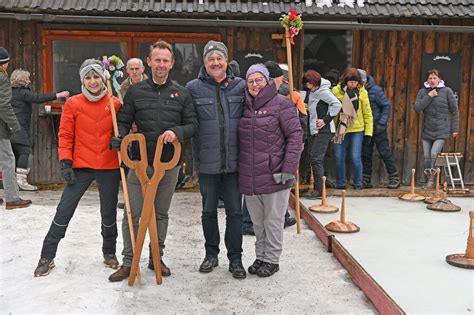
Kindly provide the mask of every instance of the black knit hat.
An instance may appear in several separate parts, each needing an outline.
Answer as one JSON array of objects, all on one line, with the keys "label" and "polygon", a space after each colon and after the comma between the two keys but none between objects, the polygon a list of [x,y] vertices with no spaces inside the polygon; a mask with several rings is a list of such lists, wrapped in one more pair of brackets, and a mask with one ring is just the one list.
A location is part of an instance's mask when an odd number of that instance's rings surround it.
[{"label": "black knit hat", "polygon": [[8,51],[3,47],[0,47],[0,65],[2,65],[8,62],[9,62],[10,58]]},{"label": "black knit hat", "polygon": [[276,78],[284,75],[284,73],[282,69],[280,68],[279,64],[274,61],[268,61],[264,63],[265,67],[268,69],[270,76],[271,79]]}]

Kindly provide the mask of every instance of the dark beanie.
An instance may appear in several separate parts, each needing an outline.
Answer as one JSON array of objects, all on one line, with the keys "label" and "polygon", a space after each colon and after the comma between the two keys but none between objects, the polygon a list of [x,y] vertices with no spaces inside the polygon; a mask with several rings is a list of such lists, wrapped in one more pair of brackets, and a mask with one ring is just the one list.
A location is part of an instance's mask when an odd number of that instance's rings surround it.
[{"label": "dark beanie", "polygon": [[10,58],[8,51],[3,47],[0,47],[0,65],[4,64],[8,62],[9,62]]},{"label": "dark beanie", "polygon": [[276,78],[284,75],[284,73],[282,69],[280,68],[279,64],[274,61],[268,61],[264,63],[265,67],[268,69],[270,78]]}]

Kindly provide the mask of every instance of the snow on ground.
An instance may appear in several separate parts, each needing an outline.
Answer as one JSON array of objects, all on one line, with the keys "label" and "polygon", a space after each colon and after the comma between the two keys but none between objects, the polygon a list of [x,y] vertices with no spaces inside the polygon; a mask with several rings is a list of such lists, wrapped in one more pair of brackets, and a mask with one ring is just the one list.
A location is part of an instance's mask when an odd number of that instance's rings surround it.
[{"label": "snow on ground", "polygon": [[[172,276],[163,279],[163,285],[157,286],[152,272],[146,268],[148,250],[143,251],[141,259],[143,285],[128,286],[127,282],[111,283],[106,279],[114,270],[105,267],[102,262],[98,192],[88,191],[81,202],[71,222],[65,238],[61,241],[55,261],[56,266],[47,277],[34,278],[33,272],[38,262],[43,239],[47,232],[62,191],[41,191],[36,192],[22,192],[22,197],[32,199],[33,207],[8,211],[2,206],[0,212],[0,313],[90,313],[119,314],[135,312],[140,313],[283,313],[333,313],[374,314],[376,310],[361,291],[353,283],[350,277],[331,254],[327,253],[315,236],[303,222],[302,233],[298,235],[294,226],[285,230],[284,248],[280,263],[280,271],[270,278],[262,278],[252,275],[243,280],[233,279],[228,269],[224,239],[225,216],[222,209],[219,216],[221,231],[221,252],[219,256],[219,265],[211,274],[202,274],[197,270],[204,256],[204,244],[200,219],[201,211],[201,199],[199,193],[179,192],[175,194],[170,212],[170,223],[164,258],[165,263],[171,268]],[[254,260],[254,236],[244,236],[243,264],[247,268]],[[118,211],[119,234],[117,252],[120,262],[122,245],[121,230],[122,210]]]}]

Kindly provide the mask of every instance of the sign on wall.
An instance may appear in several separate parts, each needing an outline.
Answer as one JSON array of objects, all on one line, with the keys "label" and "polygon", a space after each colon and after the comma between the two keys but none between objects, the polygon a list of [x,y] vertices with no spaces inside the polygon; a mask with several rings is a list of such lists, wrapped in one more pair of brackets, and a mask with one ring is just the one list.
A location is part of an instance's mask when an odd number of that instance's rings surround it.
[{"label": "sign on wall", "polygon": [[461,73],[461,54],[443,54],[435,53],[433,54],[423,54],[422,67],[421,80],[423,85],[426,79],[426,72],[431,69],[438,69],[441,73],[442,78],[444,81],[446,86],[450,87],[453,91],[457,99],[460,93]]},{"label": "sign on wall", "polygon": [[239,63],[240,69],[240,77],[245,78],[245,74],[250,66],[257,63],[264,63],[270,60],[274,60],[273,52],[269,51],[245,52],[247,51],[238,51],[234,53],[234,59]]}]

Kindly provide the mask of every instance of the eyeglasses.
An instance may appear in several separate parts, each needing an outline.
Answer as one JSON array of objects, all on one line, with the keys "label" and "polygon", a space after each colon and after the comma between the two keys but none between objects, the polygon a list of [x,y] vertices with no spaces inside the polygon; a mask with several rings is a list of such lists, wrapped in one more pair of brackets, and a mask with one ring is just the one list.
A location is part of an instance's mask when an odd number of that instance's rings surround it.
[{"label": "eyeglasses", "polygon": [[260,78],[257,78],[253,80],[247,80],[247,85],[251,86],[255,84],[258,85],[262,85],[265,81],[266,80],[262,77],[258,77]]}]

